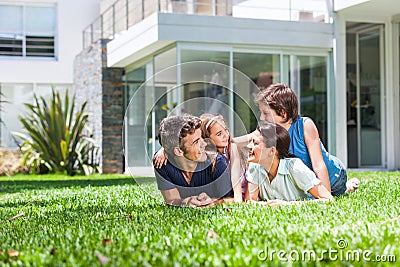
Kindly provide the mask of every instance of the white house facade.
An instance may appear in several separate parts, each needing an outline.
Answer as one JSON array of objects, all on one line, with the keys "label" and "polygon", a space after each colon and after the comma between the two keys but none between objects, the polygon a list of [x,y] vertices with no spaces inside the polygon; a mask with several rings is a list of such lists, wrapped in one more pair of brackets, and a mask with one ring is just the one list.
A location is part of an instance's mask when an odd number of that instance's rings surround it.
[{"label": "white house facade", "polygon": [[[101,52],[101,68],[92,71],[93,75],[102,75],[99,91],[103,96],[96,105],[101,105],[99,112],[92,112],[102,124],[102,134],[96,137],[103,141],[103,160],[113,164],[125,163],[112,171],[128,171],[136,175],[151,175],[151,156],[158,150],[157,129],[161,119],[176,109],[194,113],[217,111],[207,99],[215,99],[226,108],[224,115],[234,136],[254,130],[258,111],[252,102],[258,89],[276,82],[285,82],[299,95],[301,114],[313,118],[319,130],[321,139],[329,151],[339,157],[351,169],[398,170],[400,165],[399,70],[400,52],[400,5],[397,0],[306,0],[302,1],[274,0],[102,0],[96,17],[93,10],[88,11],[92,20],[83,27],[83,49],[76,61],[82,63],[96,49]],[[45,75],[45,69],[36,68],[37,74],[32,76],[25,65],[20,65],[33,85],[41,83],[37,78],[65,75],[53,81],[60,84],[72,83],[71,69],[64,70],[49,67],[48,72],[55,75]],[[0,83],[15,83],[24,81],[25,77],[17,77],[3,62],[12,66],[19,63],[8,59],[1,63]],[[84,90],[91,78],[75,70],[76,91]],[[213,66],[199,63],[198,70],[190,80],[185,70],[194,62],[215,62]],[[56,1],[59,14],[61,9],[63,1]],[[53,61],[40,63],[55,63],[59,59],[55,55]],[[89,102],[94,99],[86,92]]]},{"label": "white house facade", "polygon": [[98,0],[0,0],[0,89],[2,100],[9,102],[3,105],[0,115],[1,120],[0,127],[0,147],[16,147],[17,145],[10,132],[22,130],[17,116],[24,114],[23,103],[33,102],[33,93],[42,96],[49,95],[52,86],[62,91],[68,89],[72,90],[74,78],[73,69],[75,57],[82,49],[82,29],[92,22],[100,14],[100,4]]}]

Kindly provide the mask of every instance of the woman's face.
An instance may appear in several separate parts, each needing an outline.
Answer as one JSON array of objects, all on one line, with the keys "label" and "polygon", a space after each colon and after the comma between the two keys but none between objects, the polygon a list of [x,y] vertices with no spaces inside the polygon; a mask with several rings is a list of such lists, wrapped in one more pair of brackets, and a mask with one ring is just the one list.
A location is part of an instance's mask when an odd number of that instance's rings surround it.
[{"label": "woman's face", "polygon": [[271,148],[266,148],[264,143],[262,133],[257,130],[253,132],[251,140],[247,146],[249,150],[248,157],[248,162],[258,163],[263,159],[264,159],[270,155],[269,151],[270,153]]},{"label": "woman's face", "polygon": [[210,134],[209,138],[213,141],[217,148],[218,147],[227,147],[229,143],[229,132],[224,123],[218,121],[214,123],[208,128],[208,130],[210,133]]}]

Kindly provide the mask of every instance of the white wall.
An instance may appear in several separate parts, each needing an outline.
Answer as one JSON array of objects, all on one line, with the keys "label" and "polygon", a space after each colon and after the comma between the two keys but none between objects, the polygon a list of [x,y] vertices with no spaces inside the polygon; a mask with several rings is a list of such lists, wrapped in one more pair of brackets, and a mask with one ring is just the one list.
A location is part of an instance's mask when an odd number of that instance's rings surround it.
[{"label": "white wall", "polygon": [[57,20],[58,24],[57,29],[58,33],[56,45],[56,49],[57,59],[21,58],[12,57],[8,58],[0,58],[0,83],[73,83],[73,64],[75,56],[82,50],[82,30],[100,15],[100,0],[39,0],[28,0],[24,1],[18,0],[6,1],[0,0],[0,3],[14,3],[18,2],[27,3],[57,3]]}]

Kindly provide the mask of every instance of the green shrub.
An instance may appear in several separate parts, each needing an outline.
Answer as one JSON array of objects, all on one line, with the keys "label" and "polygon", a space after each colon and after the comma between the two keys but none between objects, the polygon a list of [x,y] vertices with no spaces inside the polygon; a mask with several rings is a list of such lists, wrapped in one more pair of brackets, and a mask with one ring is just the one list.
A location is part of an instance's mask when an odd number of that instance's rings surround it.
[{"label": "green shrub", "polygon": [[24,155],[23,160],[28,167],[31,173],[67,173],[68,175],[81,174],[88,174],[100,171],[99,166],[98,148],[95,144],[94,140],[88,136],[88,130],[86,126],[88,119],[88,114],[84,112],[87,102],[84,102],[81,107],[75,107],[75,96],[70,100],[68,94],[68,90],[65,94],[64,103],[61,101],[59,93],[53,89],[51,98],[48,102],[42,97],[38,98],[35,93],[34,98],[34,104],[24,104],[28,110],[28,115],[19,119],[28,133],[29,137],[18,132],[17,136],[23,139],[21,149]]}]

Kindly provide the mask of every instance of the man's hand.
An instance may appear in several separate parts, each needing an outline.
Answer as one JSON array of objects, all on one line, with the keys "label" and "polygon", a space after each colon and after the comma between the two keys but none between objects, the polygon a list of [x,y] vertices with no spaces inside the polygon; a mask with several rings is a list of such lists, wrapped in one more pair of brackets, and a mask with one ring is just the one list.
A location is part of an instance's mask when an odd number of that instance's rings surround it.
[{"label": "man's hand", "polygon": [[188,203],[190,207],[209,207],[214,205],[214,203],[212,199],[205,193],[204,192],[200,194],[201,195],[191,197],[189,203]]}]

